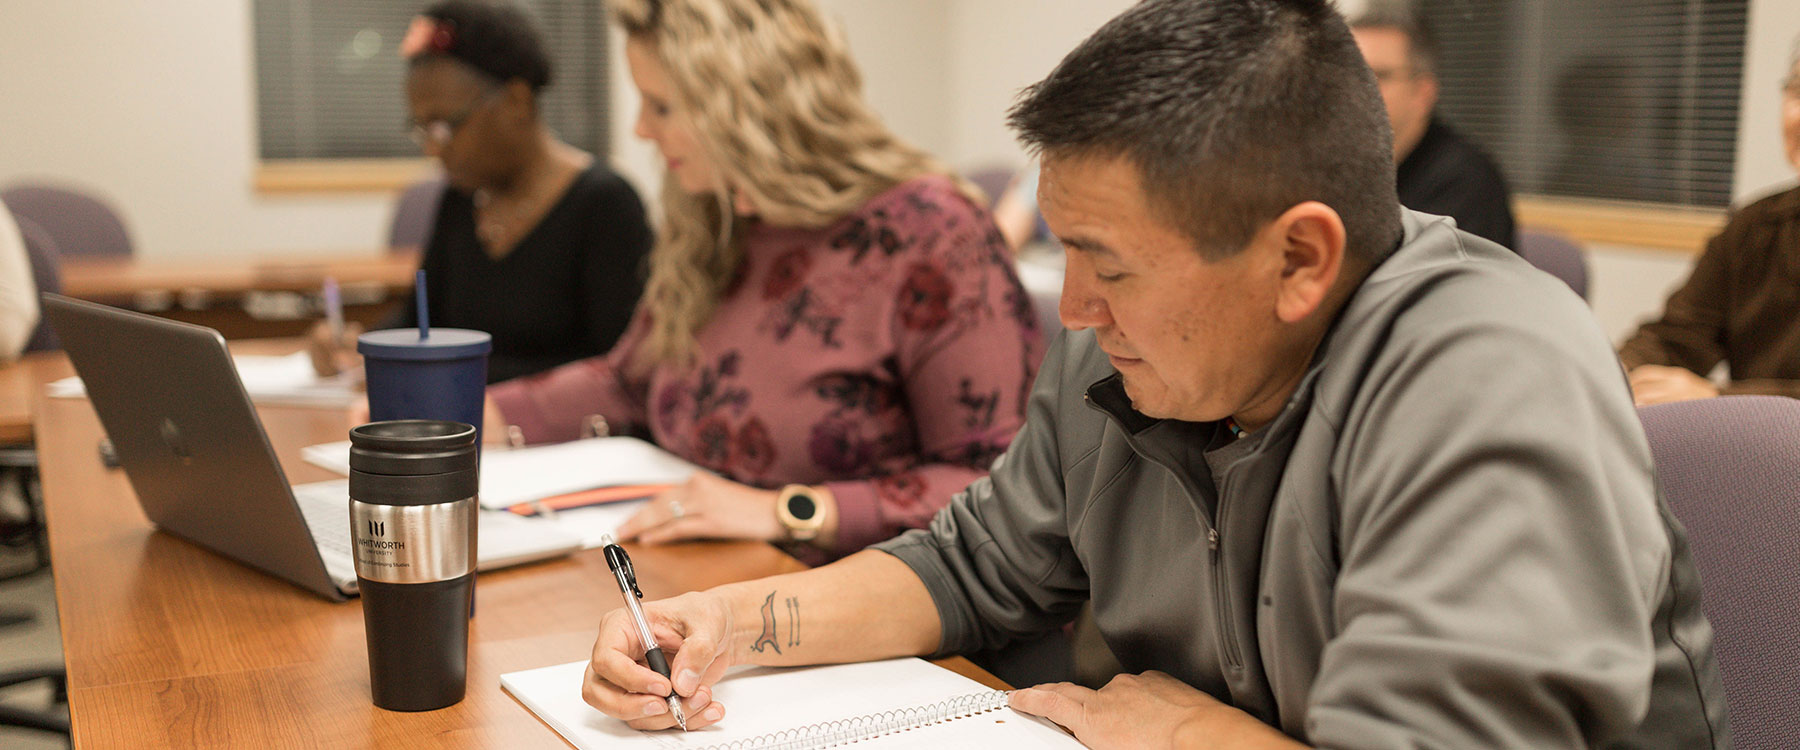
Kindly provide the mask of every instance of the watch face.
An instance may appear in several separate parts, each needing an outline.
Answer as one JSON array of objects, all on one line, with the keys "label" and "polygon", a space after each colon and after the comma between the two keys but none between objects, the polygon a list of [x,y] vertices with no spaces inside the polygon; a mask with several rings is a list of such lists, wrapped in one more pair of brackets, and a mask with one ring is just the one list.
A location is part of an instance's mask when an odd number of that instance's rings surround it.
[{"label": "watch face", "polygon": [[808,521],[815,515],[817,507],[813,499],[809,495],[796,493],[787,500],[787,507],[789,514],[799,521]]}]

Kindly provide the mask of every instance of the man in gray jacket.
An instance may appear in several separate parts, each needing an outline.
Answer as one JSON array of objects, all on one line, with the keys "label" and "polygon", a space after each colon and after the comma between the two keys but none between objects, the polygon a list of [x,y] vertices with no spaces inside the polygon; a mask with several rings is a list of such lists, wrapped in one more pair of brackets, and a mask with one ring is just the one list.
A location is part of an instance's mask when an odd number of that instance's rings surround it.
[{"label": "man in gray jacket", "polygon": [[[1106,25],[1022,97],[1011,122],[1042,158],[1041,208],[1069,255],[1060,313],[1070,332],[1053,345],[1028,404],[1028,422],[1007,453],[931,525],[827,567],[654,602],[649,607],[694,727],[722,718],[709,687],[731,663],[786,665],[990,649],[1061,626],[1091,599],[1096,625],[1129,673],[1097,691],[1059,683],[1014,692],[1012,706],[1056,721],[1092,747],[1357,748],[1727,748],[1721,689],[1685,540],[1659,496],[1645,439],[1611,348],[1576,296],[1505,249],[1399,207],[1392,182],[1391,137],[1376,86],[1343,22],[1324,0],[1147,0]],[[637,663],[645,648],[617,611],[603,619],[583,694],[590,704],[639,728],[665,728],[668,681]],[[800,641],[777,652],[763,645],[797,631]]]}]

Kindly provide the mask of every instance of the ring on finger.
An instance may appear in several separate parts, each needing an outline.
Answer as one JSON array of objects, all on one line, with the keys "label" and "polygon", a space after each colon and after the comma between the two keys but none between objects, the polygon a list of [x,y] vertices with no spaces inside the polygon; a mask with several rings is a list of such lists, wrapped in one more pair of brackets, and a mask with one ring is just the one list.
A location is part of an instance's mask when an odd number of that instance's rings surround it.
[{"label": "ring on finger", "polygon": [[669,504],[669,511],[671,516],[671,520],[677,520],[685,516],[687,513],[682,503],[678,500],[671,500]]}]

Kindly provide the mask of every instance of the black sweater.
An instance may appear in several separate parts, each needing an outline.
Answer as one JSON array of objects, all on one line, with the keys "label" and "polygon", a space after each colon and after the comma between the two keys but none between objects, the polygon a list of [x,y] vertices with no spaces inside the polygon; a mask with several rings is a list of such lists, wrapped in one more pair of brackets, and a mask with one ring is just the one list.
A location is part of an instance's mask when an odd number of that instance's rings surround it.
[{"label": "black sweater", "polygon": [[[494,339],[487,372],[490,383],[539,372],[570,361],[606,353],[627,326],[643,289],[644,261],[653,241],[639,197],[623,179],[598,163],[579,175],[564,194],[513,250],[497,261],[487,254],[477,237],[472,195],[451,187],[446,190],[423,255],[431,326],[486,330]],[[416,327],[416,306],[408,302],[388,324],[392,327]]]},{"label": "black sweater", "polygon": [[1458,228],[1516,250],[1514,218],[1511,211],[1508,190],[1498,169],[1484,153],[1434,116],[1420,141],[1397,167],[1397,185],[1400,202],[1409,209],[1455,218]]}]

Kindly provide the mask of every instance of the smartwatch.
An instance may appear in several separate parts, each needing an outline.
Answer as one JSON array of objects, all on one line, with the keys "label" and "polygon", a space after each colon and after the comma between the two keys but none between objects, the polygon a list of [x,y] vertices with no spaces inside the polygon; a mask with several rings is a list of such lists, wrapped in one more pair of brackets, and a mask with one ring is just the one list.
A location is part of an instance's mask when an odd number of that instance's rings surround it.
[{"label": "smartwatch", "polygon": [[801,484],[790,484],[781,489],[776,506],[777,517],[793,540],[805,542],[816,537],[823,525],[823,508],[813,487]]}]

